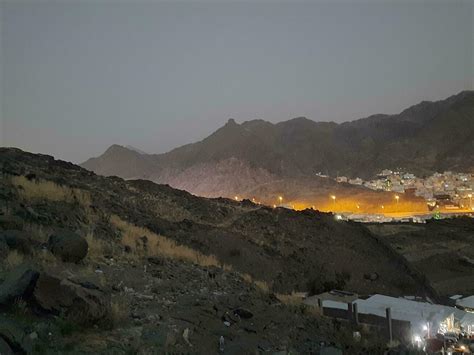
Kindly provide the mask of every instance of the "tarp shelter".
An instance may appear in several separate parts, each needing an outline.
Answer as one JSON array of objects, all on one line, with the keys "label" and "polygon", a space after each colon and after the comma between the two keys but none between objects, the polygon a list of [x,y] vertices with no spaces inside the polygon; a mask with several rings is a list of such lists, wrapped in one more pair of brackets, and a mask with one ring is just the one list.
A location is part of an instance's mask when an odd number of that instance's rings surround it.
[{"label": "tarp shelter", "polygon": [[468,310],[468,311],[470,310],[474,311],[474,295],[468,297],[456,300],[456,305],[464,308]]},{"label": "tarp shelter", "polygon": [[358,300],[354,302],[358,304],[358,312],[364,314],[371,314],[383,317],[386,313],[387,308],[391,308],[391,316],[393,320],[397,320],[410,322],[411,328],[413,335],[426,335],[428,331],[433,334],[439,331],[444,332],[452,330],[454,326],[454,316],[455,308],[451,307],[422,302],[413,301],[401,298],[397,298],[376,294],[365,300]]}]

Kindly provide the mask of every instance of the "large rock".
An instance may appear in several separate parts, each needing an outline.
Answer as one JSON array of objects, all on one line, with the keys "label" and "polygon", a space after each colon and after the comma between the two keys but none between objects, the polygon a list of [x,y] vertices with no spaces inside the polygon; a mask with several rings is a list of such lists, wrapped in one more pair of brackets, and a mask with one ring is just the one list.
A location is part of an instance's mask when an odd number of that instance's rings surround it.
[{"label": "large rock", "polygon": [[86,240],[82,237],[75,233],[68,230],[60,230],[54,234],[49,237],[48,244],[48,248],[54,255],[62,260],[62,261],[67,262],[77,263],[86,257],[88,250],[88,244]]},{"label": "large rock", "polygon": [[9,345],[0,335],[0,354],[3,355],[14,355],[14,353],[10,346]]},{"label": "large rock", "polygon": [[19,298],[27,299],[31,294],[35,286],[37,280],[39,276],[38,272],[26,266],[20,266],[8,273],[4,281],[0,286],[0,305],[8,305],[16,299]]},{"label": "large rock", "polygon": [[31,239],[30,235],[26,232],[18,230],[8,230],[0,232],[0,240],[2,240],[8,245],[9,249],[18,251],[18,252],[29,255],[37,248],[39,247],[39,243]]},{"label": "large rock", "polygon": [[44,311],[54,314],[60,315],[64,315],[72,321],[82,324],[91,324],[103,320],[109,315],[110,307],[110,296],[97,287],[92,287],[65,279],[62,280],[47,274],[41,274],[38,280],[33,294],[36,302]]},{"label": "large rock", "polygon": [[[0,355],[9,354],[33,354],[32,348],[33,350],[32,341],[28,337],[24,326],[22,326],[10,319],[0,316]],[[10,353],[7,351],[13,351]]]}]

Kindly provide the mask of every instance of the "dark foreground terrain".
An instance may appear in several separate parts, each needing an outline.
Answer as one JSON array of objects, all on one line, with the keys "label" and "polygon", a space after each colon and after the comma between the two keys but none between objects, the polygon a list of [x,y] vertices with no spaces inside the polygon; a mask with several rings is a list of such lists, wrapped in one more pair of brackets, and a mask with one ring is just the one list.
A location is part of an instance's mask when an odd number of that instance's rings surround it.
[{"label": "dark foreground terrain", "polygon": [[467,295],[474,294],[474,222],[472,218],[460,218],[441,220],[432,220],[425,224],[382,224],[370,226],[371,231],[379,235],[409,261],[411,265],[424,274],[430,283],[440,296],[451,296],[456,293]]},{"label": "dark foreground terrain", "polygon": [[119,178],[102,177],[72,164],[14,149],[0,148],[0,268],[0,353],[128,353],[218,353],[220,338],[223,342],[224,353],[243,354],[268,353],[319,353],[321,341],[332,342],[349,354],[383,352],[384,343],[376,333],[361,328],[362,341],[354,342],[351,325],[336,323],[319,315],[317,309],[302,306],[296,292],[318,293],[334,288],[350,290],[361,294],[382,293],[391,295],[414,294],[436,298],[437,294],[420,271],[398,254],[393,247],[361,225],[336,221],[332,215],[310,210],[297,212],[280,208],[273,209],[253,204],[249,201],[237,202],[224,199],[206,199],[144,180],[126,181]]}]

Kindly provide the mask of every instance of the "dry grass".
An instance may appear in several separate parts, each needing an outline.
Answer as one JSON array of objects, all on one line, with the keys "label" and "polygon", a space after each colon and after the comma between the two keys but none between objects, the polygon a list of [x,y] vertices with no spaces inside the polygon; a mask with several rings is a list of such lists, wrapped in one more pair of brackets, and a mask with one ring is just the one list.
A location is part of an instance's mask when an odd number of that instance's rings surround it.
[{"label": "dry grass", "polygon": [[266,281],[260,280],[255,280],[250,274],[244,273],[239,273],[240,277],[246,282],[252,284],[253,284],[261,291],[265,293],[269,293],[271,288],[271,287]]},{"label": "dry grass", "polygon": [[47,242],[48,238],[52,234],[54,230],[53,228],[49,228],[39,224],[33,223],[25,223],[23,226],[23,230],[30,233],[30,234],[34,236],[36,240],[43,243]]},{"label": "dry grass", "polygon": [[60,185],[51,181],[41,180],[30,180],[23,176],[15,176],[11,178],[12,184],[18,187],[18,191],[21,197],[30,200],[34,199],[54,201],[64,201],[70,203],[79,203],[84,206],[89,206],[91,203],[91,198],[89,193],[80,189]]},{"label": "dry grass", "polygon": [[130,307],[129,303],[125,297],[121,296],[117,297],[111,301],[109,313],[108,317],[112,327],[115,327],[123,323],[128,319],[130,311]]},{"label": "dry grass", "polygon": [[206,255],[186,246],[180,245],[170,239],[152,232],[145,228],[135,226],[127,222],[122,220],[117,216],[112,216],[110,220],[112,224],[122,232],[122,237],[121,241],[124,246],[128,246],[134,253],[140,256],[145,256],[160,255],[174,259],[183,260],[191,262],[205,267],[212,266],[220,267],[227,270],[231,270],[232,266],[222,264],[214,255]]},{"label": "dry grass", "polygon": [[28,311],[28,307],[27,302],[20,297],[17,298],[16,297],[13,303],[13,308],[16,313],[20,315],[25,315]]},{"label": "dry grass", "polygon": [[17,250],[12,250],[14,251],[10,251],[4,261],[5,265],[6,265],[7,269],[11,269],[23,263],[24,261],[24,256],[16,251]]},{"label": "dry grass", "polygon": [[267,282],[266,281],[258,280],[254,280],[254,282],[255,286],[263,292],[265,293],[269,293],[270,292],[270,288]]},{"label": "dry grass", "polygon": [[46,250],[39,250],[39,251],[35,253],[34,257],[41,265],[46,266],[55,266],[57,265],[59,261],[50,251]]},{"label": "dry grass", "polygon": [[299,305],[303,304],[303,299],[299,293],[292,292],[291,294],[282,294],[276,293],[275,295],[278,299],[281,302],[287,305]]},{"label": "dry grass", "polygon": [[95,237],[93,233],[89,232],[86,236],[85,238],[88,244],[88,252],[87,257],[90,259],[95,260],[103,258],[105,246],[105,242]]}]

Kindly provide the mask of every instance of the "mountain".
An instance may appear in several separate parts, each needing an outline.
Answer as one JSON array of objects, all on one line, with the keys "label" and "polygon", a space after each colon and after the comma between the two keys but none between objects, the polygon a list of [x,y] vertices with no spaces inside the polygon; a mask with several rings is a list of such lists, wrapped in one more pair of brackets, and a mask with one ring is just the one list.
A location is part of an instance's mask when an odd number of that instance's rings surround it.
[{"label": "mountain", "polygon": [[147,153],[137,148],[130,145],[128,145],[124,147],[128,149],[136,152],[143,155],[146,154],[147,154]]},{"label": "mountain", "polygon": [[[298,353],[319,353],[321,341],[336,342],[349,353],[381,353],[377,332],[362,332],[364,342],[353,342],[353,327],[344,321],[336,326],[314,309],[305,307],[296,292],[320,293],[335,288],[367,295],[374,293],[427,296],[436,300],[440,296],[427,279],[382,239],[360,224],[335,220],[332,214],[309,210],[299,212],[283,208],[271,208],[246,201],[203,198],[146,180],[124,180],[120,178],[99,176],[76,165],[45,155],[33,154],[12,148],[0,148],[0,340],[1,352],[14,353],[114,353],[183,353],[214,354],[222,335],[229,353],[248,354],[264,351],[272,354],[285,348]],[[458,251],[464,244],[458,239],[454,245],[458,256],[470,256],[470,247]],[[461,282],[449,288],[451,292],[462,292],[473,284]],[[112,156],[122,148],[116,147],[107,153]],[[137,157],[129,153],[132,162]]]},{"label": "mountain", "polygon": [[315,172],[322,172],[334,176],[338,175],[372,177],[384,168],[405,169],[421,176],[442,170],[473,171],[474,162],[474,91],[464,91],[442,101],[432,102],[424,101],[395,115],[376,115],[340,124],[332,122],[315,122],[303,117],[296,118],[275,124],[260,120],[247,121],[240,124],[231,119],[222,127],[202,141],[177,148],[165,154],[151,155],[140,154],[122,147],[112,146],[101,157],[89,159],[81,165],[101,175],[115,175],[125,178],[145,178],[205,196],[231,196],[238,194],[245,196],[258,186],[283,179],[314,177]]}]

